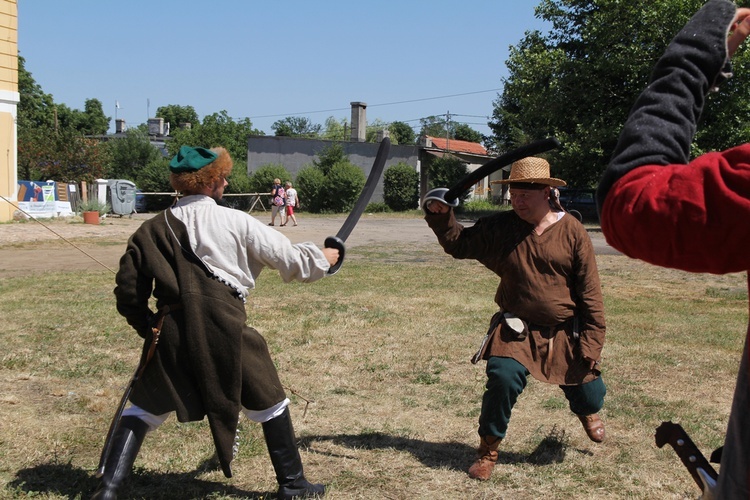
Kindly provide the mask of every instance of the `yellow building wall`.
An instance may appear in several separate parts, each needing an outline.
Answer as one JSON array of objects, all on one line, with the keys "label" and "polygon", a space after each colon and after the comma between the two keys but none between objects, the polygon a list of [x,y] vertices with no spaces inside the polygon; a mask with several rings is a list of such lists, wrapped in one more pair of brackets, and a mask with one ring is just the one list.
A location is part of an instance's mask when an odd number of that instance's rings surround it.
[{"label": "yellow building wall", "polygon": [[0,196],[0,222],[11,221],[15,210],[17,182],[17,128],[16,124],[17,108],[20,98],[18,91],[18,17],[17,0],[0,0]]}]

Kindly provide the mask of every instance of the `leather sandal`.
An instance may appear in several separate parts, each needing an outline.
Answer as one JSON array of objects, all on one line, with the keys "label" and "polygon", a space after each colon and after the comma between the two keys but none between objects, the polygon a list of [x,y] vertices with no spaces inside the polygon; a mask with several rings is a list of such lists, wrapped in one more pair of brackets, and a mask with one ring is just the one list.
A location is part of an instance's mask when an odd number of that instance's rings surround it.
[{"label": "leather sandal", "polygon": [[605,440],[605,430],[604,423],[596,413],[591,415],[577,415],[590,439],[595,442],[600,443]]}]

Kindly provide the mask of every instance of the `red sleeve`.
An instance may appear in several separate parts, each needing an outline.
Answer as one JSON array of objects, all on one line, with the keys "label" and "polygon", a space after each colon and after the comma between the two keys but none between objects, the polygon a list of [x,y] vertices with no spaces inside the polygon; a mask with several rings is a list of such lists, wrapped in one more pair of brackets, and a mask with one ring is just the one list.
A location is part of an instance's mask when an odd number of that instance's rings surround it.
[{"label": "red sleeve", "polygon": [[750,270],[750,143],[719,153],[709,153],[699,157],[687,165],[649,166],[638,167],[626,174],[613,185],[604,202],[601,215],[602,230],[609,244],[631,257],[641,259],[656,265],[696,272],[725,273]]}]

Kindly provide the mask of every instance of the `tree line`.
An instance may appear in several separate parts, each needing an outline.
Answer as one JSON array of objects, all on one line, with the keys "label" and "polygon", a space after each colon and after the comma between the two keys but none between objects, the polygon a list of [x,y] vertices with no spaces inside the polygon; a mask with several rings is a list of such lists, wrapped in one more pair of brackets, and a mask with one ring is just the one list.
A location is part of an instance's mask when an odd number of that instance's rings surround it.
[{"label": "tree line", "polygon": [[[542,0],[536,8],[536,16],[548,23],[548,31],[530,30],[511,50],[506,64],[509,74],[502,82],[503,90],[492,103],[492,116],[488,124],[493,134],[485,137],[465,124],[450,121],[449,117],[435,116],[420,119],[419,134],[405,122],[385,123],[377,119],[367,127],[367,140],[375,142],[378,130],[387,129],[394,144],[415,144],[420,134],[479,142],[497,154],[550,135],[560,140],[562,147],[548,156],[555,174],[578,186],[594,186],[604,168],[632,104],[648,80],[651,68],[677,30],[702,6],[703,0]],[[18,160],[19,178],[28,180],[91,181],[97,178],[129,178],[145,191],[169,190],[167,161],[184,144],[222,145],[227,148],[239,166],[247,161],[246,138],[252,135],[266,135],[247,118],[235,120],[224,110],[199,119],[193,107],[171,104],[157,109],[156,116],[171,124],[165,152],[151,146],[146,123],[129,129],[122,138],[106,140],[110,119],[104,114],[100,100],[88,98],[82,111],[55,102],[34,80],[19,55]],[[746,48],[741,48],[733,59],[734,77],[709,98],[693,148],[694,155],[713,149],[722,149],[745,140],[749,132],[750,86],[743,84],[749,65]],[[272,126],[274,135],[348,141],[351,130],[348,121],[328,118],[324,124],[315,124],[307,118],[294,116],[277,120]],[[257,183],[241,168],[234,171],[227,193],[253,192],[250,186]],[[190,122],[191,128],[178,126]]]}]

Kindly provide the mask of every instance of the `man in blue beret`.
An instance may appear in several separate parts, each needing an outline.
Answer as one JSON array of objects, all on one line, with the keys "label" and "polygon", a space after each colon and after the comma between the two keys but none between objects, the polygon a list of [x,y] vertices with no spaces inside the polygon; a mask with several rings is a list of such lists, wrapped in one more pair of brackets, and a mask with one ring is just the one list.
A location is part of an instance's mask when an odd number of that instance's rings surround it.
[{"label": "man in blue beret", "polygon": [[[239,412],[261,424],[279,485],[278,498],[323,496],[325,487],[305,480],[285,393],[263,337],[246,323],[245,300],[264,266],[278,270],[284,282],[321,280],[338,260],[338,249],[321,249],[311,243],[293,244],[283,235],[243,212],[216,204],[221,199],[234,162],[225,148],[182,147],[170,163],[170,183],[183,196],[175,205],[145,222],[131,237],[121,260],[114,291],[118,311],[145,341],[143,359],[147,359],[153,336],[159,333],[156,348],[133,387],[129,401],[113,437],[102,480],[93,498],[112,499],[130,472],[146,433],[155,430],[173,411],[181,423],[208,418],[219,461],[225,476],[230,477]],[[156,298],[156,313],[149,306],[150,297]]]}]

